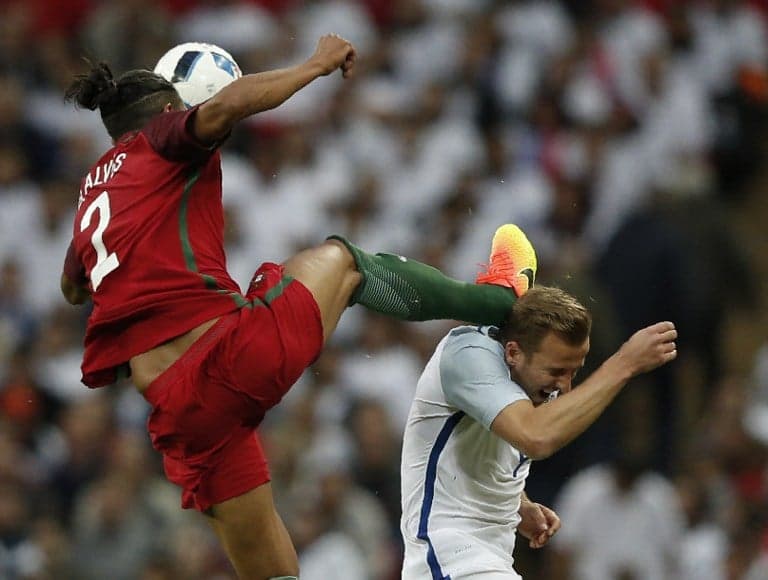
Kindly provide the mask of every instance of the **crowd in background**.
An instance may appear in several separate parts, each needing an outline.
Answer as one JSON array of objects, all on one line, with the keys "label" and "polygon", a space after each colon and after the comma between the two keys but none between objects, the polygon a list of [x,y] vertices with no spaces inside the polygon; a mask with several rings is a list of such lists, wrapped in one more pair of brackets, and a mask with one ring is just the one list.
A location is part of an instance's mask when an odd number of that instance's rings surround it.
[{"label": "crowd in background", "polygon": [[[668,318],[679,326],[679,360],[628,386],[602,419],[568,448],[532,467],[528,496],[559,510],[564,525],[553,546],[537,552],[518,541],[515,566],[527,578],[554,580],[763,580],[768,577],[768,341],[765,294],[768,283],[768,3],[760,0],[0,0],[0,580],[221,580],[234,578],[202,515],[180,511],[178,490],[166,482],[145,430],[147,404],[127,383],[93,391],[80,384],[81,345],[87,309],[67,306],[58,290],[81,178],[110,144],[98,115],[63,102],[63,91],[86,57],[109,62],[115,72],[150,67],[171,45],[188,40],[213,42],[231,51],[246,73],[287,66],[310,56],[320,35],[333,31],[351,40],[359,50],[356,77],[344,82],[338,74],[316,82],[276,110],[249,119],[223,145],[223,177],[229,269],[242,286],[262,261],[278,261],[337,232],[370,251],[394,251],[430,263],[459,279],[471,280],[486,260],[495,227],[511,221],[527,231],[539,254],[539,283],[562,286],[577,295],[595,314],[592,348],[583,377],[638,327]],[[419,371],[450,322],[401,323],[352,307],[322,356],[260,428],[270,459],[276,499],[299,552],[303,580],[393,580],[399,577],[399,456],[402,431]]]}]

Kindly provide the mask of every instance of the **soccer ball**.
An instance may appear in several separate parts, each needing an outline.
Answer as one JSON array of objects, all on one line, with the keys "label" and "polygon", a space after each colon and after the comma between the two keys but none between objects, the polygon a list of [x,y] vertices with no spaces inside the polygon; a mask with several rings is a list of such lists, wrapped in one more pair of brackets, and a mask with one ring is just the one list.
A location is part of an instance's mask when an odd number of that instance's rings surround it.
[{"label": "soccer ball", "polygon": [[233,56],[225,50],[213,44],[194,42],[189,42],[175,46],[165,53],[157,62],[153,71],[172,83],[186,105],[190,107],[205,101],[231,82],[243,75]]}]

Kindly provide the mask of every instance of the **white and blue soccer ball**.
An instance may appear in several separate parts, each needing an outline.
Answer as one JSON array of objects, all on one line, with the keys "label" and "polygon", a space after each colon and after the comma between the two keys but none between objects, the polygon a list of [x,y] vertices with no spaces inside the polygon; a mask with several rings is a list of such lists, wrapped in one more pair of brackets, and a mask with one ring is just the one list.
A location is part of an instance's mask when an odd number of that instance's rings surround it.
[{"label": "white and blue soccer ball", "polygon": [[167,51],[158,61],[154,69],[155,73],[159,74],[172,83],[186,105],[190,107],[198,104],[208,99],[234,80],[242,76],[242,72],[235,60],[229,52],[213,44],[196,42],[187,42],[176,46]]}]

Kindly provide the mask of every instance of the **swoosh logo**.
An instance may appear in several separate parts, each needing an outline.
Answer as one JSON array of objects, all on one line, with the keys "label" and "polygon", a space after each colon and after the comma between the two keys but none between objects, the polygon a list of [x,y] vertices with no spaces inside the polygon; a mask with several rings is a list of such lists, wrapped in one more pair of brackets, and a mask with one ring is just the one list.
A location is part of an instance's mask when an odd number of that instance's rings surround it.
[{"label": "swoosh logo", "polygon": [[524,275],[528,280],[528,284],[529,288],[533,286],[534,284],[535,277],[535,273],[533,269],[531,268],[525,268],[519,272],[519,275]]}]

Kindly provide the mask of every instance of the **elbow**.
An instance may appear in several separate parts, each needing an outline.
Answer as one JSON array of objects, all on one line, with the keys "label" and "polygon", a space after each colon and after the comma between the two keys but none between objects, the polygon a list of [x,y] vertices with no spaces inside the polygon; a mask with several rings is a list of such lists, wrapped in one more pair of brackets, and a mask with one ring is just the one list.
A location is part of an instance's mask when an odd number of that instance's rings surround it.
[{"label": "elbow", "polygon": [[74,300],[76,298],[74,294],[72,285],[64,278],[62,277],[60,288],[62,294],[65,300],[70,304],[75,304]]},{"label": "elbow", "polygon": [[67,302],[72,305],[82,305],[87,300],[86,296],[79,292],[73,291],[71,292],[64,292],[64,297]]},{"label": "elbow", "polygon": [[219,93],[210,98],[207,102],[200,106],[205,108],[211,120],[212,125],[217,126],[224,131],[229,131],[239,119],[242,114],[241,108],[234,102],[232,98],[225,98]]},{"label": "elbow", "polygon": [[491,425],[491,430],[497,435],[532,460],[544,459],[555,453],[564,443],[549,419],[541,416],[540,410],[535,408],[530,404],[517,403],[508,406],[495,418]]},{"label": "elbow", "polygon": [[237,106],[231,103],[231,99],[222,99],[218,93],[202,104],[195,115],[193,131],[196,138],[201,144],[208,146],[224,138],[232,129],[235,124],[242,116]]},{"label": "elbow", "polygon": [[70,303],[74,305],[81,305],[86,304],[89,300],[91,295],[85,292],[83,292],[76,296]]},{"label": "elbow", "polygon": [[89,292],[86,289],[78,287],[66,281],[62,281],[61,288],[61,292],[67,302],[72,305],[80,305],[85,303],[90,296]]},{"label": "elbow", "polygon": [[66,291],[62,291],[65,300],[71,305],[76,305],[78,304],[77,300],[77,296],[76,296],[72,293]]},{"label": "elbow", "polygon": [[519,450],[532,460],[540,460],[548,458],[557,451],[559,447],[552,437],[542,434],[531,434],[516,446]]}]

